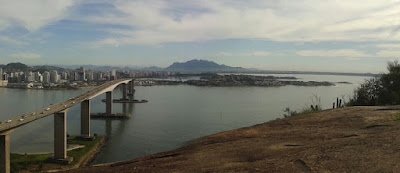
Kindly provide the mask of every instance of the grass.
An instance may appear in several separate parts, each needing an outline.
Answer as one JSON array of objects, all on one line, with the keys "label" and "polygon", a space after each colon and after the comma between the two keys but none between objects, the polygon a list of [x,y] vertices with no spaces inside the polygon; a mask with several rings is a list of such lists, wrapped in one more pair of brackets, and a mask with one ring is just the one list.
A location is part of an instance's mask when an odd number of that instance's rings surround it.
[{"label": "grass", "polygon": [[41,166],[42,168],[43,164],[47,163],[49,159],[51,156],[51,154],[44,154],[30,155],[16,154],[12,153],[10,154],[11,166],[11,172],[18,172],[27,168],[32,165],[39,165],[40,168]]},{"label": "grass", "polygon": [[[19,154],[12,153],[10,154],[11,168],[11,172],[19,172],[19,171],[28,169],[30,166],[37,165],[39,166],[39,170],[45,164],[50,163],[50,160],[53,155],[54,154],[35,154],[31,155]],[[84,156],[91,150],[92,150],[95,145],[101,141],[103,137],[97,137],[92,141],[86,141],[80,140],[75,137],[68,137],[68,144],[74,144],[83,145],[86,147],[77,149],[70,151],[68,151],[67,155],[72,157],[75,159],[74,160],[69,166],[77,164],[80,159]]]},{"label": "grass", "polygon": [[293,111],[288,107],[282,111],[286,112],[283,114],[284,118],[291,117],[289,116],[294,116],[298,115],[305,114],[309,113],[314,112],[322,111],[321,106],[312,106],[308,107],[304,107],[301,111]]},{"label": "grass", "polygon": [[397,115],[396,113],[395,119],[396,121],[400,120],[400,113],[398,113]]},{"label": "grass", "polygon": [[74,144],[83,145],[86,147],[77,149],[70,151],[69,151],[67,155],[73,157],[74,159],[74,161],[70,164],[72,165],[76,164],[80,159],[82,157],[86,155],[96,144],[100,142],[103,137],[97,137],[92,141],[85,141],[77,139],[75,138],[77,137],[72,137],[68,138],[68,144]]}]

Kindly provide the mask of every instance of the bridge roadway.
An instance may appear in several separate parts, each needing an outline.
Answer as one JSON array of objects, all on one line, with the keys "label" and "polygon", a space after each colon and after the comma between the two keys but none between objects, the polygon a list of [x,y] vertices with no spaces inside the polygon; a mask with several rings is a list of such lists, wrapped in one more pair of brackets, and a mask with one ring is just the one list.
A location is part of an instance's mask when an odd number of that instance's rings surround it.
[{"label": "bridge roadway", "polygon": [[[36,110],[36,111],[20,115],[17,116],[4,121],[0,121],[0,134],[11,130],[24,125],[53,114],[67,110],[72,107],[86,100],[91,99],[106,92],[111,91],[120,84],[124,83],[126,84],[133,79],[119,79],[113,81],[107,82],[89,91],[74,98],[65,101],[60,103],[53,104],[47,107],[40,110]],[[10,121],[12,122],[7,122]]]},{"label": "bridge roadway", "polygon": [[70,163],[73,159],[67,156],[67,147],[66,130],[67,122],[66,118],[68,109],[77,104],[81,104],[81,138],[90,139],[90,100],[95,97],[104,93],[106,93],[106,115],[112,115],[112,101],[113,103],[112,92],[117,86],[122,84],[123,92],[123,100],[127,100],[127,95],[134,92],[133,79],[118,79],[120,80],[109,81],[89,91],[74,98],[72,98],[60,103],[53,104],[40,110],[38,110],[17,116],[7,120],[0,122],[0,173],[10,173],[10,133],[15,129],[19,127],[50,115],[54,115],[54,155],[53,160],[59,163]]}]

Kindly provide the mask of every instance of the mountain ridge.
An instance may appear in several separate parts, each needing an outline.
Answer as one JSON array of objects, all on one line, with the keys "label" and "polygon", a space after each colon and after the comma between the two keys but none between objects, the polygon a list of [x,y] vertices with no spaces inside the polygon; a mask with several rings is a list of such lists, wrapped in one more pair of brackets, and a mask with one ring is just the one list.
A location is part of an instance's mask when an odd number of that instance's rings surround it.
[{"label": "mountain ridge", "polygon": [[247,69],[240,67],[233,67],[221,64],[221,65],[216,63],[212,61],[202,60],[193,59],[185,62],[174,62],[173,64],[166,68],[165,69],[169,71],[197,71],[201,72],[216,71],[248,71]]}]

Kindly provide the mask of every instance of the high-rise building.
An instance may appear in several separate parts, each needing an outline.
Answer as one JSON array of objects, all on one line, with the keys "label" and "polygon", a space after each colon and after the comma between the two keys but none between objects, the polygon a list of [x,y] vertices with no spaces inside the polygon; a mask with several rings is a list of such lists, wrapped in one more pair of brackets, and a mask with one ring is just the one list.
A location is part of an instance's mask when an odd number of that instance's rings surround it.
[{"label": "high-rise building", "polygon": [[89,71],[86,73],[86,77],[87,81],[93,81],[94,80],[94,76],[93,71],[89,70],[91,71]]},{"label": "high-rise building", "polygon": [[73,81],[78,81],[79,80],[79,76],[78,72],[74,72],[74,76]]},{"label": "high-rise building", "polygon": [[50,73],[47,71],[46,70],[43,74],[43,83],[49,84],[50,82]]},{"label": "high-rise building", "polygon": [[4,80],[8,81],[9,77],[10,76],[6,73],[3,73],[3,80]]},{"label": "high-rise building", "polygon": [[38,78],[37,82],[42,83],[43,83],[43,76],[41,74]]},{"label": "high-rise building", "polygon": [[79,78],[78,80],[82,81],[86,81],[86,73],[84,68],[82,67],[81,66],[78,72]]},{"label": "high-rise building", "polygon": [[35,72],[34,74],[34,78],[36,82],[41,82],[39,83],[43,82],[42,79],[43,81],[42,74],[41,76],[40,72]]},{"label": "high-rise building", "polygon": [[96,72],[95,79],[97,81],[101,81],[103,78],[103,73],[101,72]]},{"label": "high-rise building", "polygon": [[59,76],[57,71],[56,70],[52,70],[50,74],[50,82],[53,83],[58,83],[59,79]]},{"label": "high-rise building", "polygon": [[19,83],[23,83],[21,82],[24,81],[25,77],[24,78],[24,73],[22,72],[18,72],[16,73],[17,75],[17,81],[15,82]]},{"label": "high-rise building", "polygon": [[28,82],[26,83],[30,82],[34,82],[35,80],[33,72],[29,71],[30,72],[26,72],[25,75],[25,82]]},{"label": "high-rise building", "polygon": [[117,78],[116,71],[114,68],[111,72],[111,80],[116,80]]},{"label": "high-rise building", "polygon": [[61,83],[61,76],[62,75],[58,74],[56,76],[56,81],[55,82],[59,84]]},{"label": "high-rise building", "polygon": [[65,72],[61,73],[61,75],[62,79],[67,80],[68,80],[68,73],[66,72]]}]

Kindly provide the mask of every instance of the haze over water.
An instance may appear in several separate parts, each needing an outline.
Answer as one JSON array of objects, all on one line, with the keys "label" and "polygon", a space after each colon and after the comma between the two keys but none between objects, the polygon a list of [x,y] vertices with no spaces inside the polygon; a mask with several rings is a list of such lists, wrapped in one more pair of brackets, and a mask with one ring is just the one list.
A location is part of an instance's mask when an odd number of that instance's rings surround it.
[{"label": "haze over water", "polygon": [[[146,87],[136,86],[136,99],[148,99],[149,103],[135,104],[113,104],[113,112],[127,112],[133,116],[127,120],[92,120],[91,127],[92,134],[109,136],[110,139],[104,149],[95,160],[94,164],[126,160],[177,148],[196,138],[228,130],[250,126],[283,117],[283,109],[289,107],[293,110],[300,110],[311,103],[311,98],[314,94],[320,97],[323,109],[330,109],[336,97],[351,96],[354,89],[368,77],[358,76],[310,75],[283,75],[287,76],[294,76],[304,81],[312,80],[317,81],[342,82],[342,80],[353,84],[338,84],[334,86],[305,87],[295,86],[273,87],[201,87],[180,85],[176,86],[158,86]],[[85,92],[86,90],[57,91],[43,90],[27,90],[0,88],[0,108],[2,112],[0,119],[4,120],[11,117],[45,107],[52,103],[57,103]],[[53,115],[18,128],[11,136],[11,152],[53,152]],[[75,106],[68,111],[68,135],[80,135],[80,106]],[[92,112],[105,112],[105,104],[101,101],[106,95],[102,95],[92,100],[91,104]],[[115,89],[114,98],[118,98],[122,95],[121,90]]]}]

